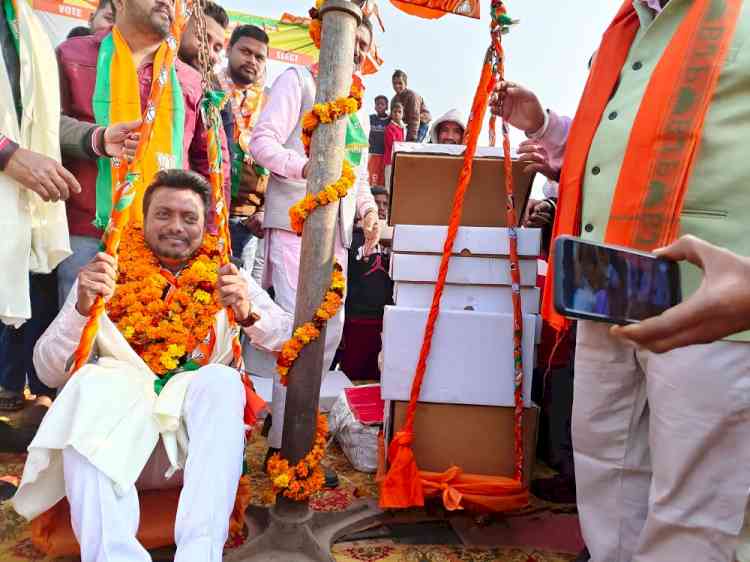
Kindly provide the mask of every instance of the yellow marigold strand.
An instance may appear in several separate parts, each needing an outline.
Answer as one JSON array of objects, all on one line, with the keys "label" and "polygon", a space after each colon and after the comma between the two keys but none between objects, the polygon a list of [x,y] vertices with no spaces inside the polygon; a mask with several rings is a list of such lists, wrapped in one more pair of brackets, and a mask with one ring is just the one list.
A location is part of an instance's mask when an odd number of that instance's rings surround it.
[{"label": "yellow marigold strand", "polygon": [[311,451],[294,466],[290,466],[288,461],[282,458],[279,453],[274,454],[268,461],[267,470],[275,493],[283,492],[284,496],[295,501],[303,501],[307,499],[314,493],[321,489],[324,482],[324,474],[319,464],[325,455],[326,439],[328,427],[325,417],[319,414],[318,418],[314,443]]},{"label": "yellow marigold strand", "polygon": [[277,370],[280,375],[281,383],[286,386],[288,373],[304,346],[317,339],[320,335],[320,331],[325,323],[336,314],[343,302],[346,281],[340,264],[334,262],[331,284],[324,297],[320,307],[316,311],[312,320],[298,327],[294,332],[291,338],[284,343],[277,359]]},{"label": "yellow marigold strand", "polygon": [[351,89],[348,97],[340,98],[330,102],[319,104],[315,104],[312,109],[303,115],[302,124],[302,140],[306,154],[309,156],[310,146],[312,138],[312,134],[319,124],[330,124],[336,120],[357,112],[362,106],[364,94],[364,88],[359,78],[355,75],[353,78]]},{"label": "yellow marigold strand", "polygon": [[304,223],[308,216],[318,207],[332,203],[346,196],[347,193],[354,183],[356,177],[351,165],[347,160],[344,160],[342,167],[342,175],[337,181],[330,184],[324,188],[315,195],[307,194],[304,198],[293,205],[289,210],[290,223],[293,231],[301,236]]},{"label": "yellow marigold strand", "polygon": [[[293,467],[278,452],[269,459],[267,470],[275,493],[283,492],[284,496],[295,501],[304,501],[323,487],[324,476],[320,463],[324,456],[328,429],[326,418],[319,414],[314,443],[310,452]],[[320,337],[320,331],[327,321],[335,315],[343,303],[346,281],[341,265],[334,262],[331,284],[312,320],[298,327],[294,332],[292,338],[283,345],[277,360],[277,367],[282,384],[286,385],[288,373],[304,346]],[[302,137],[305,153],[309,156],[312,135],[320,123],[330,123],[361,109],[364,90],[363,85],[357,76],[354,75],[349,97],[324,104],[317,104],[303,116]],[[341,178],[327,186],[314,196],[308,195],[291,207],[289,212],[292,229],[300,236],[306,219],[318,206],[326,205],[344,197],[355,181],[355,175],[350,163],[344,159]],[[315,7],[311,12],[310,34],[316,46],[320,49],[321,23],[318,12],[324,0],[316,0]]]}]

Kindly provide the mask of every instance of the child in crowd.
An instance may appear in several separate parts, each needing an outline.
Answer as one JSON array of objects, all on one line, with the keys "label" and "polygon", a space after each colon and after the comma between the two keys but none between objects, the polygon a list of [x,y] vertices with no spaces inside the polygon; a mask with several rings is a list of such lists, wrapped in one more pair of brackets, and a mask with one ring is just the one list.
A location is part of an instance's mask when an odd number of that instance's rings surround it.
[{"label": "child in crowd", "polygon": [[431,120],[431,115],[428,109],[423,106],[420,115],[420,126],[419,126],[417,142],[421,143],[425,141],[429,131]]},{"label": "child in crowd", "polygon": [[404,109],[402,104],[398,102],[392,105],[390,114],[391,120],[385,129],[384,152],[385,176],[385,180],[386,189],[390,192],[391,172],[391,168],[394,144],[397,142],[404,142],[405,136],[405,126],[403,122]]}]

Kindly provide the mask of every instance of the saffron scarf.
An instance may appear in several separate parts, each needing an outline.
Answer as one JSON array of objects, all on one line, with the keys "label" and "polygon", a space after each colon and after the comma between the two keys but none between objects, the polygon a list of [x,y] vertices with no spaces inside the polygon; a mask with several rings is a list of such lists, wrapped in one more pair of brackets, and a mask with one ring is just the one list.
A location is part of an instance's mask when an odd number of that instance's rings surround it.
[{"label": "saffron scarf", "polygon": [[[174,64],[169,64],[168,57],[169,46],[166,39],[155,53],[153,64],[152,92],[159,81],[163,86],[162,95],[153,103],[149,102],[142,115],[140,90],[137,72],[129,47],[116,25],[102,42],[99,51],[96,82],[92,102],[96,123],[105,127],[112,123],[132,121],[140,119],[155,119],[150,139],[142,139],[147,145],[135,177],[135,199],[131,209],[131,220],[142,224],[142,202],[145,189],[158,171],[171,168],[182,168],[185,119],[185,109],[183,95]],[[116,188],[124,179],[125,167],[115,158],[99,158],[96,187],[96,215],[94,224],[102,230],[107,226],[112,209],[112,197]]]},{"label": "saffron scarf", "polygon": [[[692,169],[700,144],[704,122],[733,36],[743,0],[694,0],[653,72],[633,125],[615,190],[604,242],[649,251],[673,241],[678,233],[680,216]],[[589,151],[603,114],[617,83],[640,25],[632,0],[626,0],[604,35],[571,128],[564,158],[557,215],[552,238],[565,234],[580,235],[583,183]],[[552,255],[544,294],[543,315],[558,331],[566,327],[566,320],[555,311],[553,304],[554,257]]]}]

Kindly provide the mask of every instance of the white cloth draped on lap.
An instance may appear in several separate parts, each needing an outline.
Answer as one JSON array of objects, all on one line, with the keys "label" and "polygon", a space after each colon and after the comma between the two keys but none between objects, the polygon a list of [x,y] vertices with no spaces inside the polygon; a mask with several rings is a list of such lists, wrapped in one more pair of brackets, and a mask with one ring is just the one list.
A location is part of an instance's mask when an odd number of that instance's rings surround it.
[{"label": "white cloth draped on lap", "polygon": [[[70,254],[68,231],[64,201],[47,203],[4,173],[0,171],[0,228],[3,234],[3,241],[0,245],[0,321],[16,327],[31,317],[28,272],[48,273]],[[57,67],[55,54],[47,36],[27,2],[16,2],[20,50],[20,84],[23,112],[19,128],[6,64],[0,63],[0,131],[22,147],[60,161],[60,140],[59,136],[60,104]]]},{"label": "white cloth draped on lap", "polygon": [[[62,457],[62,448],[73,447],[113,482],[117,493],[122,494],[133,486],[154,450],[161,435],[171,466],[166,476],[184,467],[187,449],[187,435],[182,418],[182,411],[187,389],[196,371],[179,373],[168,381],[159,395],[155,393],[154,382],[157,378],[130,346],[108,317],[102,316],[96,342],[98,360],[85,366],[68,380],[48,412],[31,444],[20,487],[13,500],[14,507],[22,516],[31,519],[47,510],[65,496]],[[231,360],[231,332],[224,310],[218,313],[215,325],[216,343],[209,364],[228,364]]]}]

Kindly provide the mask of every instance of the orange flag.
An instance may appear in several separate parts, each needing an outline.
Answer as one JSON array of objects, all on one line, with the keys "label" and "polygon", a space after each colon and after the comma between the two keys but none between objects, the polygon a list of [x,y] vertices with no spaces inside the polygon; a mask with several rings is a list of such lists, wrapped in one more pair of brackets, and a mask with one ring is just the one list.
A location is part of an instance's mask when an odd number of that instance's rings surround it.
[{"label": "orange flag", "polygon": [[443,16],[448,13],[480,19],[480,9],[479,0],[391,0],[391,3],[399,9],[411,15],[429,19],[435,19]]}]

